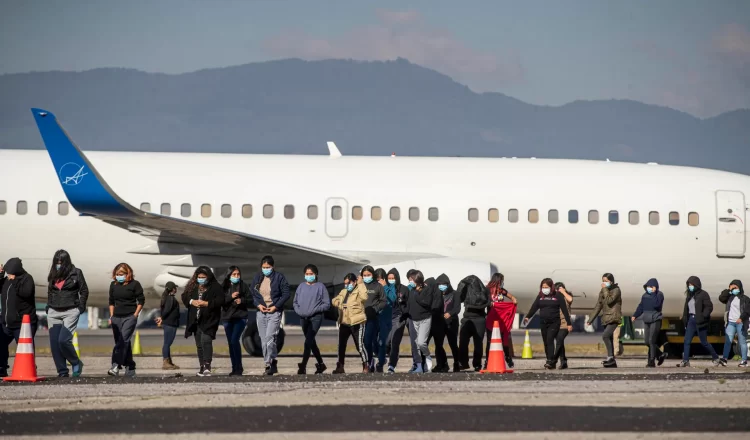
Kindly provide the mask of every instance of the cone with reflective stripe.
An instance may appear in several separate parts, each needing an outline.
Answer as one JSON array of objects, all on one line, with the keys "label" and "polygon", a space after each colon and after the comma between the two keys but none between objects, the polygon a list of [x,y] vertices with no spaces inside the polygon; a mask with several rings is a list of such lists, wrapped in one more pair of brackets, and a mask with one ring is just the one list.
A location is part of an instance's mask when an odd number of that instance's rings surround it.
[{"label": "cone with reflective stripe", "polygon": [[523,348],[522,355],[522,359],[533,359],[533,354],[531,346],[529,334],[528,330],[527,329]]},{"label": "cone with reflective stripe", "polygon": [[10,377],[3,378],[3,381],[13,381],[36,382],[45,379],[42,377],[37,377],[36,371],[33,336],[32,337],[30,315],[23,315],[22,326],[19,337],[12,373]]},{"label": "cone with reflective stripe", "polygon": [[137,330],[135,333],[135,338],[132,349],[132,354],[135,355],[142,355],[141,348],[139,332]]},{"label": "cone with reflective stripe", "polygon": [[79,342],[78,339],[77,331],[73,333],[73,345],[77,355],[80,358]]},{"label": "cone with reflective stripe", "polygon": [[500,333],[499,322],[495,321],[491,337],[489,354],[489,358],[487,364],[487,369],[481,371],[481,373],[496,373],[501,374],[514,372],[512,370],[506,368],[505,357],[502,342],[501,331]]}]

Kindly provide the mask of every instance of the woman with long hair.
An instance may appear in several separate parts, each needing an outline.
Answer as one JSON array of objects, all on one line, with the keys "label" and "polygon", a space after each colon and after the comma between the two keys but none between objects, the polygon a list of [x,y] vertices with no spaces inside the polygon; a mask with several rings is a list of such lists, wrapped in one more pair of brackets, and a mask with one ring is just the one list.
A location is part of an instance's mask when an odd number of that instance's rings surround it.
[{"label": "woman with long hair", "polygon": [[[570,332],[568,329],[573,323],[565,319],[562,310],[560,314],[561,322],[560,329],[556,338],[556,347],[555,351],[561,361],[559,369],[568,369],[567,359],[565,351],[564,341]],[[565,284],[561,282],[557,282],[555,285],[555,291],[560,293],[565,298],[565,306],[570,314],[571,305],[573,301],[573,297],[567,290]]]},{"label": "woman with long hair", "polygon": [[621,291],[612,273],[606,273],[602,275],[601,290],[595,307],[593,311],[589,316],[589,320],[588,324],[591,325],[595,318],[601,313],[601,322],[605,329],[602,336],[607,352],[607,357],[602,363],[605,368],[616,368],[617,364],[615,358],[614,339],[614,335],[622,320],[622,314],[621,310],[622,304]]},{"label": "woman with long hair", "polygon": [[[366,317],[364,343],[368,361],[368,372],[376,372],[376,356],[379,356],[379,351],[378,340],[380,320],[380,314],[385,308],[387,303],[383,286],[379,283],[375,276],[376,271],[373,267],[368,265],[363,268],[360,273],[362,282],[367,292],[368,297],[365,306],[365,311]],[[378,363],[378,371],[383,373],[383,365]],[[383,347],[383,356],[385,356],[385,347]]]},{"label": "woman with long hair", "polygon": [[345,357],[347,346],[347,342],[350,337],[354,340],[354,344],[357,351],[361,356],[363,372],[367,374],[369,370],[366,352],[364,345],[364,325],[366,318],[364,305],[367,299],[367,291],[363,284],[359,283],[357,275],[350,273],[344,277],[344,287],[332,301],[332,305],[338,309],[339,332],[338,337],[338,355],[337,366],[332,374],[344,374]]},{"label": "woman with long hair", "polygon": [[115,343],[112,354],[112,366],[107,373],[112,376],[118,376],[122,368],[125,367],[125,377],[136,377],[136,364],[133,359],[131,340],[135,331],[137,320],[145,302],[145,296],[141,285],[134,277],[134,273],[131,267],[125,263],[120,263],[113,270],[109,293],[109,307],[111,324]]},{"label": "woman with long hair", "polygon": [[180,312],[179,301],[175,298],[177,290],[177,286],[174,282],[168,281],[166,285],[161,297],[160,308],[160,317],[156,318],[156,324],[162,326],[163,332],[163,345],[162,349],[163,365],[162,370],[174,370],[179,369],[179,366],[175,365],[171,358],[171,345],[173,344],[177,330],[180,324]]},{"label": "woman with long hair", "polygon": [[[523,321],[524,326],[528,325],[529,321],[538,310],[540,312],[542,337],[544,342],[546,358],[545,369],[555,369],[559,353],[555,353],[555,341],[560,328],[561,319],[560,314],[562,313],[567,322],[571,322],[569,311],[565,305],[565,299],[561,293],[554,291],[554,282],[548,278],[541,280],[539,293]],[[568,331],[572,331],[572,326],[568,326]]]},{"label": "woman with long hair", "polygon": [[244,371],[242,363],[242,348],[240,342],[241,337],[246,325],[248,310],[247,304],[251,297],[250,288],[242,279],[241,270],[236,266],[230,266],[227,271],[223,280],[222,287],[225,297],[222,313],[222,320],[229,348],[232,369],[229,376],[242,375]]},{"label": "woman with long hair", "polygon": [[258,310],[256,314],[256,321],[261,342],[265,365],[265,374],[271,376],[278,372],[277,361],[277,339],[285,303],[289,300],[290,295],[288,282],[283,274],[274,270],[275,263],[272,256],[268,255],[262,258],[260,266],[261,271],[254,276],[251,288],[254,302]]},{"label": "woman with long hair", "polygon": [[77,354],[73,344],[73,334],[77,328],[80,315],[85,311],[89,292],[87,284],[82,271],[74,266],[68,252],[64,250],[58,250],[54,255],[48,277],[48,296],[47,313],[51,351],[57,371],[59,377],[69,377],[67,362],[71,364],[73,377],[79,377],[83,370],[83,363]]},{"label": "woman with long hair", "polygon": [[[517,299],[509,292],[504,287],[504,275],[501,273],[495,273],[487,285],[490,297],[490,303],[486,320],[486,337],[485,368],[489,359],[489,353],[491,345],[492,333],[495,321],[502,322],[503,311],[507,311],[507,306],[502,306],[503,303],[508,303],[517,304]],[[509,368],[514,368],[513,355],[513,346],[511,332],[507,331],[502,334],[503,349],[506,363]],[[508,328],[512,327],[512,323]]]},{"label": "woman with long hair", "polygon": [[188,309],[188,320],[185,333],[185,338],[194,336],[200,368],[196,376],[212,376],[211,366],[213,351],[212,343],[216,336],[221,316],[221,309],[224,303],[224,295],[220,285],[216,279],[212,270],[206,266],[200,266],[196,270],[186,286],[182,294],[182,302]]},{"label": "woman with long hair", "polygon": [[317,361],[315,374],[322,374],[327,368],[323,360],[315,339],[323,320],[324,312],[330,309],[331,301],[325,285],[318,280],[318,268],[312,264],[308,264],[304,269],[305,283],[300,284],[297,289],[294,300],[294,310],[301,319],[301,324],[305,340],[302,361],[298,366],[298,374],[306,374],[306,368],[311,352]]}]

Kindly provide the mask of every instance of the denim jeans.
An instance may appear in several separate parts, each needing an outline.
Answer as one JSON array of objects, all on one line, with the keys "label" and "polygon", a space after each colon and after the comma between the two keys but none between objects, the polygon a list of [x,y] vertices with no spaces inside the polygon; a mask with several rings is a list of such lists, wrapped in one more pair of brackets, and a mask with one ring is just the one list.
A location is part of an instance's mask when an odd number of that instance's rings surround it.
[{"label": "denim jeans", "polygon": [[724,360],[728,358],[729,354],[735,334],[738,336],[738,343],[743,361],[747,361],[748,354],[747,341],[747,333],[743,331],[743,324],[734,322],[728,324],[726,328],[726,338],[724,346],[723,356]]},{"label": "denim jeans", "polygon": [[240,318],[234,318],[227,321],[224,321],[223,324],[229,348],[229,352],[232,366],[232,371],[243,371],[242,360],[242,349],[240,341],[243,332],[246,326],[246,319]]},{"label": "denim jeans", "polygon": [[171,354],[170,350],[171,346],[174,341],[175,337],[176,337],[177,327],[170,326],[164,325],[163,328],[164,334],[164,338],[162,350],[162,357],[165,359],[171,358]]},{"label": "denim jeans", "polygon": [[690,348],[692,341],[697,332],[701,345],[708,350],[714,360],[719,358],[712,345],[708,343],[707,338],[708,328],[698,329],[697,326],[694,315],[690,315],[687,326],[686,325],[683,353],[683,361],[689,361],[690,353]]}]

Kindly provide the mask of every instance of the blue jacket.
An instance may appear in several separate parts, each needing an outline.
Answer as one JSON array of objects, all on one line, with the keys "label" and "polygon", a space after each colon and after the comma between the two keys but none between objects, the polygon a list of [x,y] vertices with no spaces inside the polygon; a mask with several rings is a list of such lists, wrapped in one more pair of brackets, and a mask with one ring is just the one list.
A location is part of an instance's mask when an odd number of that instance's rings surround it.
[{"label": "blue jacket", "polygon": [[[274,270],[270,275],[271,283],[271,297],[273,304],[279,311],[283,310],[284,304],[289,300],[290,296],[289,285],[284,275]],[[264,278],[263,272],[258,272],[252,280],[251,290],[254,304],[257,308],[260,305],[266,306],[265,302],[259,291],[260,286]]]},{"label": "blue jacket", "polygon": [[642,296],[641,301],[633,315],[636,319],[643,315],[643,321],[650,324],[658,321],[662,319],[662,309],[664,301],[664,295],[659,289],[659,285],[657,279],[651,279],[643,286],[644,290],[648,287],[652,287],[656,290],[652,294],[647,291]]}]

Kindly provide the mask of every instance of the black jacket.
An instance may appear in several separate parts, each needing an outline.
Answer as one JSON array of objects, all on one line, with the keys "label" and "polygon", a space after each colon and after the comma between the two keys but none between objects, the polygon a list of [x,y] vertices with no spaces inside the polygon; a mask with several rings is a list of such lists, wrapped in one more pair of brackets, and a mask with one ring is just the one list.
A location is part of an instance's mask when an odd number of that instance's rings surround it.
[{"label": "black jacket", "polygon": [[109,305],[114,307],[114,311],[113,316],[123,317],[134,314],[138,305],[144,306],[145,298],[142,286],[137,280],[133,280],[127,284],[121,284],[115,281],[111,283],[109,291]]},{"label": "black jacket", "polygon": [[539,311],[541,321],[548,323],[560,322],[560,312],[562,312],[564,317],[568,323],[572,322],[564,296],[558,292],[554,292],[549,295],[545,295],[541,293],[537,296],[535,300],[525,317],[526,318],[531,319],[536,312]]},{"label": "black jacket", "polygon": [[443,306],[442,295],[433,279],[428,279],[420,292],[415,288],[409,292],[408,301],[408,316],[414,321],[421,321],[434,316],[439,313]]},{"label": "black jacket", "polygon": [[485,317],[487,309],[490,305],[490,295],[489,290],[479,278],[473,274],[465,278],[458,284],[457,291],[459,294],[460,300],[464,305],[465,308],[464,317]]},{"label": "black jacket", "polygon": [[[222,321],[228,321],[231,319],[245,319],[248,315],[248,303],[252,303],[252,295],[249,287],[242,279],[236,284],[230,284],[228,288],[225,291],[225,297],[221,318]],[[235,298],[232,298],[232,294],[239,291],[239,295],[237,299],[240,299],[240,304],[235,304]]]},{"label": "black jacket", "polygon": [[179,302],[174,295],[168,295],[165,301],[163,306],[161,306],[160,311],[161,316],[162,320],[162,326],[179,327],[180,323],[180,311]]},{"label": "black jacket", "polygon": [[740,301],[740,318],[743,324],[742,331],[747,335],[750,318],[750,298],[745,294],[744,289],[740,280],[733,280],[730,284],[738,285],[740,292],[738,295],[732,295],[729,289],[725,289],[719,296],[719,301],[726,305],[724,317],[725,325],[727,324],[730,310],[733,301]]},{"label": "black jacket", "polygon": [[452,287],[450,280],[446,274],[442,274],[436,279],[437,285],[447,285],[448,287],[446,291],[442,293],[443,304],[442,313],[444,319],[444,314],[447,313],[451,315],[446,321],[457,320],[457,317],[461,310],[461,303],[460,296]]},{"label": "black jacket", "polygon": [[15,279],[11,280],[7,278],[0,278],[0,300],[2,303],[2,312],[0,315],[0,320],[8,329],[17,329],[21,327],[23,315],[29,314],[32,325],[36,325],[38,318],[36,313],[35,298],[35,287],[33,277],[24,271],[21,275],[16,275]]},{"label": "black jacket", "polygon": [[387,274],[394,274],[396,282],[395,284],[397,297],[396,302],[392,309],[392,319],[399,319],[402,321],[408,318],[408,304],[409,288],[401,283],[401,279],[400,274],[397,269],[393,268]]},{"label": "black jacket", "polygon": [[70,273],[65,279],[61,289],[56,288],[56,281],[49,282],[48,287],[48,307],[60,311],[74,308],[78,308],[81,313],[85,312],[89,291],[85,279],[81,270],[77,268],[73,267]]},{"label": "black jacket", "polygon": [[[290,298],[290,292],[288,283],[284,275],[274,270],[270,276],[272,306],[275,306],[280,313],[283,309],[285,304]],[[251,287],[252,297],[256,307],[260,305],[267,306],[262,296],[259,291],[261,285],[265,277],[261,271],[254,276]]]},{"label": "black jacket", "polygon": [[[682,319],[685,326],[687,326],[689,317],[689,301],[694,298],[695,300],[695,318],[697,328],[702,329],[708,327],[710,320],[710,316],[713,310],[713,305],[709,295],[706,291],[702,290],[702,285],[700,279],[695,276],[691,276],[686,283],[686,295]],[[690,283],[695,286],[695,291],[691,293],[687,287]]]},{"label": "black jacket", "polygon": [[202,300],[207,301],[209,306],[200,309],[200,316],[198,316],[198,309],[190,304],[190,300],[195,300],[199,299],[199,290],[197,285],[190,290],[182,292],[182,302],[188,309],[188,319],[185,334],[186,338],[190,337],[199,328],[213,339],[215,339],[221,316],[221,310],[225,300],[221,285],[215,281],[208,286],[208,289],[204,292]]},{"label": "black jacket", "polygon": [[368,284],[363,281],[363,285],[367,291],[367,299],[364,304],[366,316],[368,320],[374,320],[386,306],[387,302],[385,292],[382,286],[373,278],[372,282]]}]

